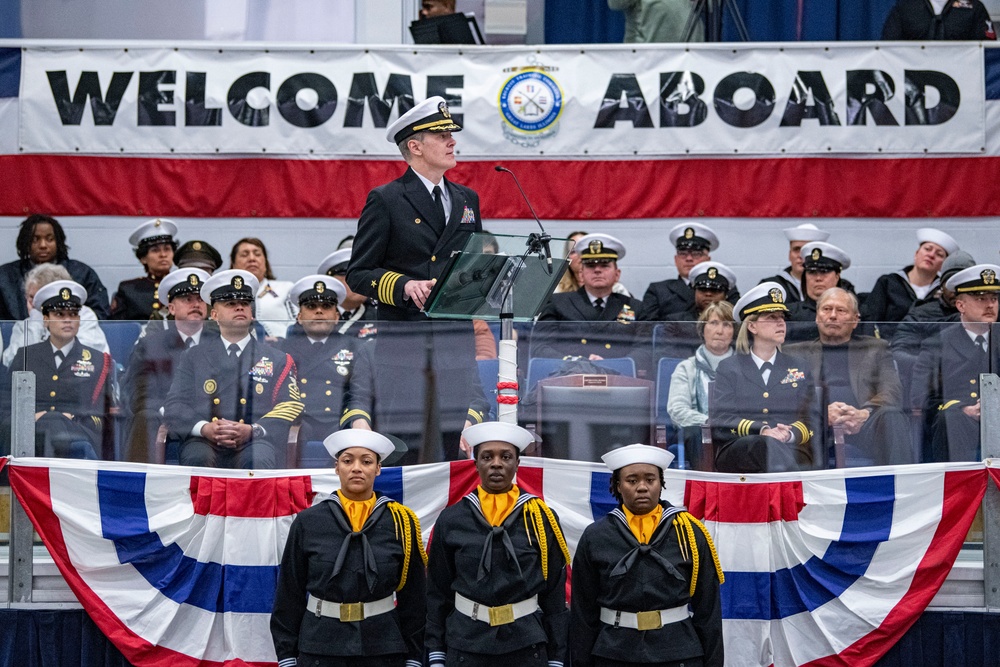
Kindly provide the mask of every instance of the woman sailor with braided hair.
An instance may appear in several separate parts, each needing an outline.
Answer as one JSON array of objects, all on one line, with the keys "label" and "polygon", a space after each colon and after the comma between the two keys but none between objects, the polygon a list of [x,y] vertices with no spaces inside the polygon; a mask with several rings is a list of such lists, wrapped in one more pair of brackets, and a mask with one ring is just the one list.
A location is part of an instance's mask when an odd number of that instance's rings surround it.
[{"label": "woman sailor with braided hair", "polygon": [[280,667],[421,667],[425,620],[425,556],[418,519],[411,509],[373,491],[375,477],[380,474],[382,461],[396,450],[391,440],[375,432],[347,428],[325,438],[324,445],[335,460],[335,469],[342,487],[325,500],[299,513],[292,523],[282,559],[270,627]]},{"label": "woman sailor with braided hair", "polygon": [[683,509],[660,499],[664,481],[663,473],[674,457],[668,451],[636,443],[610,452],[601,457],[612,472],[610,491],[620,505],[584,530],[572,563],[572,593],[570,639],[573,667],[671,667],[688,666],[722,667],[724,661],[720,593],[720,583],[723,577],[713,542],[702,524]]},{"label": "woman sailor with braided hair", "polygon": [[566,658],[566,639],[569,617],[565,601],[566,565],[570,557],[557,518],[542,500],[512,484],[521,452],[534,440],[531,433],[512,423],[486,422],[466,428],[462,435],[472,448],[480,483],[477,489],[455,504],[443,510],[435,524],[429,550],[426,646],[431,666],[493,667],[562,666]]}]

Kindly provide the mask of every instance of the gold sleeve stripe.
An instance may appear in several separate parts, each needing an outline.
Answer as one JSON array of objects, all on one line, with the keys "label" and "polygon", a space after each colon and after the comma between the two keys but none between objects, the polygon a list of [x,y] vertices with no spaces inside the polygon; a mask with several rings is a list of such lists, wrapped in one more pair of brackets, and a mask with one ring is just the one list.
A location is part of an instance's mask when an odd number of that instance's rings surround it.
[{"label": "gold sleeve stripe", "polygon": [[737,435],[743,437],[751,434],[751,429],[753,425],[753,421],[746,419],[742,419],[739,423],[737,430]]},{"label": "gold sleeve stripe", "polygon": [[468,411],[468,414],[471,420],[477,424],[483,422],[483,414],[480,412],[470,408]]},{"label": "gold sleeve stripe", "polygon": [[343,425],[349,420],[359,416],[364,418],[371,423],[371,416],[366,411],[358,409],[353,409],[345,412],[340,420],[340,425]]},{"label": "gold sleeve stripe", "polygon": [[275,418],[293,422],[302,412],[304,407],[302,403],[297,401],[286,401],[276,404],[268,413],[264,415],[264,418]]},{"label": "gold sleeve stripe", "polygon": [[959,403],[959,400],[951,400],[939,406],[938,409],[939,411],[946,410],[951,407]]},{"label": "gold sleeve stripe", "polygon": [[378,291],[378,300],[383,303],[394,306],[395,305],[393,297],[394,286],[403,275],[396,272],[387,271],[379,280]]},{"label": "gold sleeve stripe", "polygon": [[797,421],[792,424],[792,426],[796,427],[800,432],[802,436],[801,441],[802,445],[806,443],[810,440],[810,433],[808,428],[802,421]]}]

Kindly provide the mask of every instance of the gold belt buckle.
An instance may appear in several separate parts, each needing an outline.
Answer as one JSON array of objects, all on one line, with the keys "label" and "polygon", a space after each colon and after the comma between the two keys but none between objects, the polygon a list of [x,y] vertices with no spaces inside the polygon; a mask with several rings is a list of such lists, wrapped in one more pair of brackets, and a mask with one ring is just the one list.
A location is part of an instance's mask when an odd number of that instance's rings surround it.
[{"label": "gold belt buckle", "polygon": [[653,630],[662,628],[662,619],[659,611],[637,612],[637,629],[641,631]]},{"label": "gold belt buckle", "polygon": [[364,620],[364,604],[360,602],[356,603],[340,603],[340,622],[358,622]]},{"label": "gold belt buckle", "polygon": [[490,626],[498,626],[513,623],[515,619],[514,616],[513,605],[509,604],[490,608],[489,609]]}]

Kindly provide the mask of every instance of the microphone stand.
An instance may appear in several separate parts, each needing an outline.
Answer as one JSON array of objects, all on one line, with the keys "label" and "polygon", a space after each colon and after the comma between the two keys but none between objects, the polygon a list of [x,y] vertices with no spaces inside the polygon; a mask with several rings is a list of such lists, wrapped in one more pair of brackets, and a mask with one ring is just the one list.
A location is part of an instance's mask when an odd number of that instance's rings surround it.
[{"label": "microphone stand", "polygon": [[[514,280],[512,279],[502,302],[500,315],[501,331],[498,354],[498,385],[510,383],[517,383],[517,343],[514,337],[512,291]],[[527,247],[521,258],[522,264],[530,254],[537,255],[546,261],[546,271],[550,276],[553,272],[550,245],[551,237],[546,231],[514,173],[501,165],[495,165],[495,171],[506,173],[512,177],[540,230],[541,231],[528,234]],[[498,402],[498,421],[517,424],[517,403]],[[502,396],[508,390],[500,390],[497,395]]]}]

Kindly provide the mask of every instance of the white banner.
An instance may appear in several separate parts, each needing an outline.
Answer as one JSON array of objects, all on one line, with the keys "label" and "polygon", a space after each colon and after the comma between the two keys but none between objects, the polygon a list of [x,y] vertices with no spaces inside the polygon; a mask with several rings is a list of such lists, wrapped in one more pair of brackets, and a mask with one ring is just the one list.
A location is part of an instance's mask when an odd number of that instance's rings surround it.
[{"label": "white banner", "polygon": [[695,154],[778,155],[981,153],[985,147],[983,54],[978,43],[917,45],[701,46],[685,48],[429,48],[330,49],[326,50],[29,48],[23,51],[19,119],[19,151],[27,153],[148,154],[264,154],[366,158],[399,155],[385,137],[385,127],[402,112],[429,95],[443,94],[464,126],[458,148],[462,158],[594,157],[613,158]]}]

